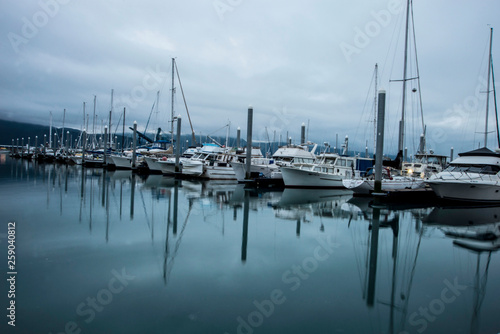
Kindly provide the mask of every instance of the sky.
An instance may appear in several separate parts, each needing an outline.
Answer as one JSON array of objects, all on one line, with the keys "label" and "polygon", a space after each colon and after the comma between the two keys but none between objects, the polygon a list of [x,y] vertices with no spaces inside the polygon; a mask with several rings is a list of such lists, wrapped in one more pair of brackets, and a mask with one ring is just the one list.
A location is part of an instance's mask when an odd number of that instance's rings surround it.
[{"label": "sky", "polygon": [[[292,138],[292,142],[299,144],[301,124],[307,124],[307,140],[335,147],[349,135],[350,148],[364,152],[365,146],[373,150],[375,98],[374,69],[378,63],[377,88],[386,90],[385,153],[397,152],[398,123],[401,117],[403,68],[406,1],[394,0],[295,0],[255,1],[243,0],[137,1],[121,0],[98,1],[54,0],[25,1],[3,0],[0,5],[1,56],[0,63],[0,119],[48,125],[52,114],[53,126],[67,126],[100,130],[107,122],[112,108],[112,132],[121,131],[123,108],[127,127],[137,120],[139,130],[161,128],[168,134],[171,124],[172,57],[175,59],[193,128],[197,136],[225,137],[227,130],[234,137],[238,126],[246,139],[247,109],[253,107],[253,140],[260,141]],[[447,156],[452,146],[457,153],[484,145],[487,70],[490,27],[500,27],[500,2],[496,0],[416,0],[413,4],[414,32],[409,42],[407,78],[416,78],[415,45],[417,51],[419,80],[409,80],[405,118],[405,144],[410,155],[416,150],[422,129],[420,114],[424,116],[428,148]],[[182,116],[182,133],[191,133],[177,74],[175,74],[174,114]],[[490,93],[489,132],[495,129],[493,97]],[[499,44],[496,30],[493,36],[493,65],[497,64]],[[488,134],[488,148],[497,148],[496,133]],[[95,95],[97,118],[92,117]],[[422,109],[416,108],[419,95],[422,99]]]}]

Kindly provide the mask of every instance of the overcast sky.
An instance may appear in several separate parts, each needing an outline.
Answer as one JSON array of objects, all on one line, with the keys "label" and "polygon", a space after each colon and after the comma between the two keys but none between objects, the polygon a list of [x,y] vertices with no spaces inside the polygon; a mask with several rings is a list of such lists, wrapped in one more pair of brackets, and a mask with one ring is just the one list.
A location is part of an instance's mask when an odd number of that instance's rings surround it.
[{"label": "overcast sky", "polygon": [[[55,0],[23,1],[5,0],[0,4],[1,49],[0,118],[48,125],[51,111],[55,126],[62,126],[63,108],[67,110],[66,125],[81,129],[83,121],[83,101],[92,127],[94,94],[97,98],[97,124],[108,118],[111,102],[111,89],[114,89],[113,133],[125,106],[127,126],[136,120],[140,129],[144,128],[152,110],[149,129],[161,127],[168,132],[171,109],[171,58],[175,57],[194,129],[197,134],[225,137],[225,125],[230,122],[231,135],[235,136],[238,126],[246,136],[247,107],[254,107],[254,140],[263,140],[289,136],[298,144],[301,123],[309,124],[308,139],[319,143],[328,142],[334,147],[337,133],[340,141],[348,134],[352,149],[364,150],[366,140],[371,151],[373,144],[373,74],[375,63],[379,65],[378,87],[387,91],[385,152],[394,153],[397,148],[397,122],[400,118],[402,83],[388,81],[402,79],[405,11],[406,2],[394,0],[309,0],[281,0],[97,1]],[[500,0],[467,1],[463,0],[417,0],[413,4],[421,90],[410,92],[406,126],[407,130],[406,145],[410,153],[414,151],[422,128],[418,110],[413,112],[410,105],[421,92],[429,146],[439,153],[448,154],[452,145],[457,153],[483,144],[486,96],[489,26],[500,28]],[[183,133],[191,132],[178,81],[176,77],[175,113],[182,116]],[[493,63],[499,68],[498,56],[500,30],[493,36]],[[158,113],[153,109],[158,89],[161,93]],[[488,136],[488,147],[496,147],[495,133]],[[491,106],[490,131],[495,127],[494,110]],[[418,88],[416,80],[408,83],[410,89]],[[413,65],[407,76],[416,77]]]}]

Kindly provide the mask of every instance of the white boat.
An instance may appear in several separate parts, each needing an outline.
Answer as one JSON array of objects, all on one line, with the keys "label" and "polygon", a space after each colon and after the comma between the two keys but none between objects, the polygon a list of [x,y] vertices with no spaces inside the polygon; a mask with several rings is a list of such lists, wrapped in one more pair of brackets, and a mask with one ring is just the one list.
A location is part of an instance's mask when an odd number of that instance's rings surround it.
[{"label": "white boat", "polygon": [[496,153],[485,147],[468,152],[461,153],[457,159],[453,160],[445,170],[430,178],[426,181],[440,198],[455,200],[479,202],[500,202],[500,153]]},{"label": "white boat", "polygon": [[342,155],[335,153],[324,153],[314,161],[308,161],[300,162],[300,159],[294,159],[294,163],[290,166],[285,166],[281,167],[281,172],[285,186],[286,187],[317,188],[343,188],[342,180],[354,178],[357,175],[364,174],[367,168],[373,166],[373,159],[368,158],[352,157],[347,156],[348,148],[348,138],[346,135],[344,143]]},{"label": "white boat", "polygon": [[132,167],[132,155],[130,154],[125,154],[121,155],[110,155],[108,158],[113,161],[113,163],[117,169],[131,169]]},{"label": "white boat", "polygon": [[[381,181],[381,190],[385,192],[390,191],[398,191],[417,190],[425,188],[425,183],[423,177],[427,172],[439,170],[437,166],[429,161],[420,160],[410,163],[398,164],[397,169],[393,172],[388,167],[381,172],[386,174],[384,178],[384,174]],[[403,79],[397,81],[402,81],[403,85],[402,96],[401,118],[399,122],[398,149],[398,156],[401,158],[404,147],[406,110],[407,88],[407,83],[417,79],[417,84],[410,90],[415,94],[420,88],[416,50],[414,55],[416,72],[413,78],[408,73],[408,49],[410,36],[415,36],[414,31],[410,33],[410,20],[414,19],[410,15],[412,3],[408,0],[407,7],[404,61],[403,66]],[[344,186],[358,194],[370,194],[374,189],[375,182],[372,175],[370,177],[346,179],[342,182]],[[427,159],[430,155],[426,153],[425,135],[426,131],[426,127],[423,121],[423,115],[421,97],[419,93],[417,103],[422,119],[422,127],[423,133],[420,137],[420,145],[417,155],[421,159]],[[412,29],[414,30],[414,25],[412,21]]]},{"label": "white boat", "polygon": [[144,159],[146,163],[149,170],[154,173],[161,173],[162,171],[161,165],[159,164],[159,160],[161,159],[163,159],[153,155],[151,156],[145,156]]},{"label": "white boat", "polygon": [[[381,183],[381,189],[383,192],[394,191],[408,190],[425,189],[425,180],[419,177],[399,176],[392,176],[388,175],[388,176],[382,178]],[[353,178],[341,180],[344,187],[351,190],[357,194],[366,195],[371,194],[374,190],[374,186],[375,182],[374,179],[364,178]]]},{"label": "white boat", "polygon": [[233,154],[229,154],[229,149],[224,148],[219,145],[211,143],[206,143],[189,159],[183,160],[181,173],[186,176],[206,179],[227,180],[236,180],[236,177],[232,167],[230,165],[231,160],[236,156]]},{"label": "white boat", "polygon": [[[500,150],[494,152],[487,148],[488,136],[488,118],[489,98],[492,67],[492,35],[493,31],[490,27],[489,63],[488,70],[486,114],[485,120],[484,143],[484,147],[471,151],[459,154],[458,158],[452,161],[447,169],[430,178],[427,182],[440,198],[463,201],[480,202],[500,202]],[[493,84],[493,91],[495,94],[495,87]]]},{"label": "white boat", "polygon": [[402,164],[402,175],[407,176],[412,176],[416,177],[427,178],[442,171],[445,167],[447,162],[447,156],[439,155],[435,154],[431,151],[430,153],[419,153],[415,154],[414,161],[410,162],[406,162]]},{"label": "white boat", "polygon": [[[283,178],[286,187],[300,187],[323,188],[343,188],[343,179],[353,179],[357,170],[359,174],[360,169],[356,168],[358,164],[358,160],[365,160],[371,167],[373,160],[364,158],[341,156],[337,154],[324,154],[317,163],[309,164],[297,164],[287,167],[281,167],[281,171]],[[362,168],[361,170],[366,170],[366,168]]]},{"label": "white boat", "polygon": [[[272,156],[272,158],[256,157],[258,156],[253,157],[251,163],[251,173],[252,177],[258,178],[256,177],[279,180],[282,179],[282,175],[280,167],[285,166],[290,166],[295,163],[312,163],[315,161],[316,157],[314,153],[318,145],[316,145],[309,151],[306,145],[290,145],[279,147],[277,151]],[[246,174],[246,164],[241,161],[233,161],[231,164],[235,172],[236,177],[238,181],[244,181]]]},{"label": "white boat", "polygon": [[[176,174],[175,168],[176,160],[175,156],[166,157],[168,156],[164,156],[154,161],[154,164],[157,165],[163,175],[171,176]],[[189,160],[199,149],[198,147],[190,147],[183,152],[183,154],[179,158],[179,165],[180,171],[182,171],[183,163]],[[193,171],[193,174],[188,174],[196,177],[200,175],[197,171]],[[193,165],[194,169],[198,169],[199,165],[197,168],[197,163]],[[186,172],[189,173],[189,171]],[[202,168],[201,171],[202,173]]]}]

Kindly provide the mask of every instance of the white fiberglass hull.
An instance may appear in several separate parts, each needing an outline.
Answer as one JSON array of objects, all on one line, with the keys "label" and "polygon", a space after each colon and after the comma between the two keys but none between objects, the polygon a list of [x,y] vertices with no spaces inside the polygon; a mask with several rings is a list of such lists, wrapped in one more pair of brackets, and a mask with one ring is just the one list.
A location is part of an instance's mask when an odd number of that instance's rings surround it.
[{"label": "white fiberglass hull", "polygon": [[112,160],[117,169],[131,169],[132,167],[132,158],[127,156],[110,156],[110,160]]},{"label": "white fiberglass hull", "polygon": [[281,172],[285,186],[285,187],[324,188],[343,188],[342,180],[346,177],[341,175],[335,174],[329,174],[320,172],[301,169],[290,167],[281,167]]},{"label": "white fiberglass hull", "polygon": [[203,174],[204,170],[203,165],[204,167],[204,163],[202,161],[194,160],[188,160],[190,161],[186,161],[183,163],[182,174],[187,176],[194,177],[199,177]]},{"label": "white fiberglass hull", "polygon": [[[425,184],[424,180],[420,178],[402,177],[396,177],[392,179],[383,179],[381,183],[381,190],[384,191],[412,190],[425,188]],[[365,194],[367,195],[374,191],[374,180],[358,179],[344,179],[343,182],[343,186],[353,191],[358,194]]]},{"label": "white fiberglass hull", "polygon": [[[274,172],[279,170],[278,166],[274,164],[266,165],[262,165],[252,164],[250,169],[252,175],[259,175],[267,178],[271,178]],[[244,181],[246,174],[246,164],[239,162],[231,162],[231,165],[235,174],[236,179],[239,181]]]},{"label": "white fiberglass hull", "polygon": [[161,160],[157,162],[160,166],[162,174],[167,175],[174,175],[175,173],[175,158],[173,161],[170,159],[168,159],[164,161]]},{"label": "white fiberglass hull", "polygon": [[205,164],[203,173],[200,177],[209,179],[218,180],[237,180],[235,173],[232,167],[228,166],[223,167],[219,166],[206,166]]},{"label": "white fiberglass hull", "polygon": [[144,158],[148,167],[151,171],[161,172],[162,171],[160,163],[159,164],[158,159],[157,157],[153,157],[145,156]]},{"label": "white fiberglass hull", "polygon": [[438,197],[445,199],[476,202],[500,202],[500,182],[496,181],[488,181],[466,180],[441,180],[436,179],[427,181]]}]

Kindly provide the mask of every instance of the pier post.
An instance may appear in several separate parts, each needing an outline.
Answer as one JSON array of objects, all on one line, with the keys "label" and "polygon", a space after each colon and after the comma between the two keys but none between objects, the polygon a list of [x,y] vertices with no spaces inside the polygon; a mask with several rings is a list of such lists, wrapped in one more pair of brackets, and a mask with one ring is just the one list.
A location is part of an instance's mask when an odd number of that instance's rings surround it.
[{"label": "pier post", "polygon": [[302,123],[301,128],[301,136],[300,145],[305,144],[305,131],[306,127],[305,123]]},{"label": "pier post", "polygon": [[380,90],[378,96],[378,104],[377,127],[376,150],[375,174],[374,193],[381,193],[382,168],[383,154],[384,136],[385,116],[385,104],[386,94],[385,90]]},{"label": "pier post", "polygon": [[453,159],[454,155],[454,149],[455,148],[451,147],[450,154],[450,163]]},{"label": "pier post", "polygon": [[69,137],[69,131],[67,131],[66,142],[65,148],[65,152],[64,152],[67,156],[69,152],[69,144],[70,146],[69,142],[70,144]]},{"label": "pier post", "polygon": [[38,147],[38,136],[35,136],[35,140],[34,153],[33,158],[36,158],[37,157]]},{"label": "pier post", "polygon": [[11,155],[12,157],[15,153],[14,147],[15,147],[14,143],[14,139],[12,139],[11,144]]},{"label": "pier post", "polygon": [[84,164],[86,152],[87,144],[87,138],[86,129],[84,129],[82,135],[82,165]]},{"label": "pier post", "polygon": [[176,137],[175,156],[175,174],[180,173],[180,156],[181,136],[181,117],[179,114],[177,117],[177,130]]},{"label": "pier post", "polygon": [[21,158],[25,157],[24,156],[24,137],[22,137],[21,140]]},{"label": "pier post", "polygon": [[249,106],[248,110],[247,129],[247,144],[246,159],[245,164],[246,162],[246,170],[245,179],[250,179],[251,177],[251,163],[252,143],[252,139],[253,117],[253,110],[252,106]]},{"label": "pier post", "polygon": [[19,138],[17,138],[16,141],[16,155],[19,155]]},{"label": "pier post", "polygon": [[241,130],[239,126],[237,129],[236,147],[238,150],[240,147],[240,142]]},{"label": "pier post", "polygon": [[241,259],[242,263],[245,263],[247,258],[247,254],[248,234],[248,230],[249,208],[249,193],[245,190],[244,196],[243,217],[242,239],[241,255]]},{"label": "pier post", "polygon": [[43,150],[43,152],[44,156],[46,152],[47,137],[47,136],[48,135],[44,134]]},{"label": "pier post", "polygon": [[104,166],[105,168],[107,163],[107,158],[108,140],[108,128],[106,125],[104,128],[104,154],[103,158]]},{"label": "pier post", "polygon": [[380,208],[374,206],[373,210],[371,236],[370,248],[369,265],[369,272],[367,298],[367,305],[373,308],[375,296],[376,278],[377,265],[378,251],[379,227],[380,221]]},{"label": "pier post", "polygon": [[135,169],[136,167],[136,154],[137,136],[137,123],[138,122],[134,121],[133,126],[133,135],[132,160],[132,169]]},{"label": "pier post", "polygon": [[30,155],[30,137],[28,137],[27,146],[27,159],[29,159]]}]

